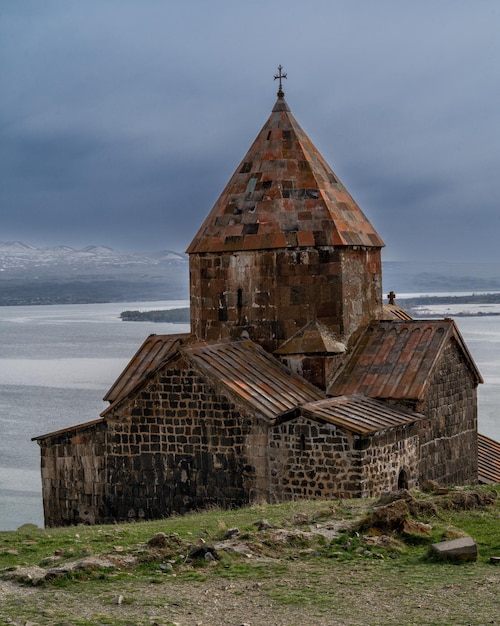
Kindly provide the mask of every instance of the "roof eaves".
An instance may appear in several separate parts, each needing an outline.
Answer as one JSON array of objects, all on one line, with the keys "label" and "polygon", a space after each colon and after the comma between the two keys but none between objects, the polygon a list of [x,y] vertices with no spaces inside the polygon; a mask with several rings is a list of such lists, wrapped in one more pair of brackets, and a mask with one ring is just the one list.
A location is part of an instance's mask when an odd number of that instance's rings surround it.
[{"label": "roof eaves", "polygon": [[[333,411],[329,414],[327,405],[326,410],[322,410],[325,404],[329,405],[327,400],[308,403],[301,407],[302,411],[313,419],[319,419],[336,425],[360,436],[367,436],[402,426],[412,424],[424,417],[419,413],[410,411],[401,407],[392,407],[379,400],[357,394],[352,396],[341,396],[329,399],[333,402]],[[356,421],[356,411],[359,416],[359,422]]]},{"label": "roof eaves", "polygon": [[105,423],[105,419],[99,417],[98,419],[83,423],[73,426],[65,428],[45,434],[38,436],[32,438],[31,441],[39,441],[50,438],[73,432],[76,432],[89,429],[94,427],[102,423]]}]

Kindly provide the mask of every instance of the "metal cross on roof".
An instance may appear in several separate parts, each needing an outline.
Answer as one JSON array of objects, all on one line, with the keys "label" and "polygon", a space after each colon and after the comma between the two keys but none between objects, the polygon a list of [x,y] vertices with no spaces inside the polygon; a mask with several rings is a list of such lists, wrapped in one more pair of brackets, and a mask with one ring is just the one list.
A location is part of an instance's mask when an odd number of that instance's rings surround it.
[{"label": "metal cross on roof", "polygon": [[286,73],[282,73],[282,69],[283,69],[282,65],[278,66],[279,73],[274,76],[274,80],[279,79],[279,89],[277,95],[282,98],[284,97],[284,93],[282,89],[282,79],[287,79],[287,75]]}]

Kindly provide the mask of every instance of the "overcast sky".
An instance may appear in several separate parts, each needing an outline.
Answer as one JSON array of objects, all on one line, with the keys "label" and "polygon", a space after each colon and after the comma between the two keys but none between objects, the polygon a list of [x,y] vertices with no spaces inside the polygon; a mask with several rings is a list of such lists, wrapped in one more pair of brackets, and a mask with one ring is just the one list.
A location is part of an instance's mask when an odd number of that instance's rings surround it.
[{"label": "overcast sky", "polygon": [[281,63],[288,75],[283,88],[293,114],[385,240],[384,260],[500,261],[500,2],[496,0],[257,0],[242,2],[235,0],[42,0],[0,1],[0,241],[18,240],[40,246],[103,244],[122,250],[184,250],[271,112],[278,87],[272,78]]}]

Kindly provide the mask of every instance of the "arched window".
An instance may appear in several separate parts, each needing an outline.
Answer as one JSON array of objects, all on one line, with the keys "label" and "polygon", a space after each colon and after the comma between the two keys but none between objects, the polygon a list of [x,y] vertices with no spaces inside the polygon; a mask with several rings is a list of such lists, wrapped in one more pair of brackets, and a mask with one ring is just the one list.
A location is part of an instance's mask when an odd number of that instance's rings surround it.
[{"label": "arched window", "polygon": [[226,298],[225,293],[221,293],[219,296],[218,317],[219,321],[227,321],[227,309]]}]

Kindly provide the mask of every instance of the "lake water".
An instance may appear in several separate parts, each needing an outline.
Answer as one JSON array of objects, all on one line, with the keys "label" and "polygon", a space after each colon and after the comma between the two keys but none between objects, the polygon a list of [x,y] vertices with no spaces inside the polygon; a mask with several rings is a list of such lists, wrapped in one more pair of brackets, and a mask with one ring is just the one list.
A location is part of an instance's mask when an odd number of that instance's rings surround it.
[{"label": "lake water", "polygon": [[[125,310],[143,310],[173,308],[189,306],[187,301],[19,307],[0,307],[0,530],[12,530],[24,523],[43,524],[38,445],[30,438],[97,418],[106,405],[102,398],[149,333],[163,334],[188,332],[188,325],[122,322],[118,315]],[[500,441],[500,317],[460,317],[457,322],[486,382],[479,389],[479,431]]]}]

